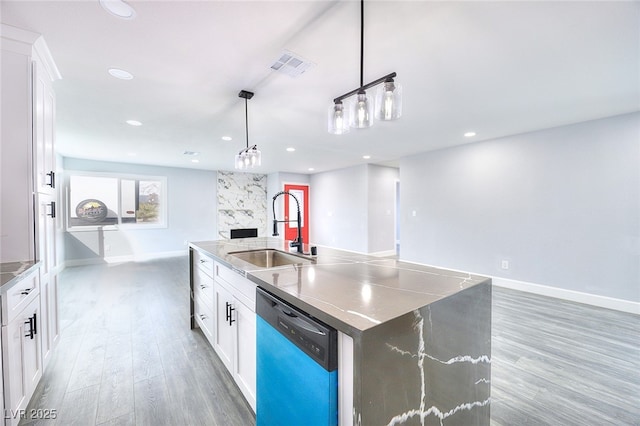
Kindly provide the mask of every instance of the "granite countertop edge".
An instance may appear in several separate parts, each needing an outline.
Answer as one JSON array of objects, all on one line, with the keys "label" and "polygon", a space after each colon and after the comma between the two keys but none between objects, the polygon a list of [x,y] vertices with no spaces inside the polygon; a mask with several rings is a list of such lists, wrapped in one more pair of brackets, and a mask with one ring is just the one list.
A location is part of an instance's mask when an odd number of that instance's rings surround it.
[{"label": "granite countertop edge", "polygon": [[7,262],[0,264],[1,269],[0,294],[4,294],[22,279],[39,267],[40,261],[27,260],[29,261]]}]

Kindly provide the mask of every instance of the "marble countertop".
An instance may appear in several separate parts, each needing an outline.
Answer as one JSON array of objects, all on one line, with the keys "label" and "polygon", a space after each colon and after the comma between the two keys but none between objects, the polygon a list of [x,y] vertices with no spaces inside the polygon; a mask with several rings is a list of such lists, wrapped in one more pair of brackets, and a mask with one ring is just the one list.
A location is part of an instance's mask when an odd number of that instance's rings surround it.
[{"label": "marble countertop", "polygon": [[0,274],[1,278],[0,287],[0,293],[4,293],[16,283],[24,276],[31,272],[33,268],[39,265],[39,262],[33,261],[22,261],[20,262],[14,262],[0,263]]},{"label": "marble countertop", "polygon": [[[288,251],[288,242],[273,238],[248,238],[244,239],[194,242],[190,246],[209,255],[280,297],[337,329],[349,334],[361,332],[452,295],[465,289],[491,280],[485,277],[454,271],[323,247],[318,247],[318,255],[313,257],[314,263],[298,265],[291,265],[262,269],[228,254],[234,251],[271,248]],[[305,244],[305,253],[310,248]]]}]

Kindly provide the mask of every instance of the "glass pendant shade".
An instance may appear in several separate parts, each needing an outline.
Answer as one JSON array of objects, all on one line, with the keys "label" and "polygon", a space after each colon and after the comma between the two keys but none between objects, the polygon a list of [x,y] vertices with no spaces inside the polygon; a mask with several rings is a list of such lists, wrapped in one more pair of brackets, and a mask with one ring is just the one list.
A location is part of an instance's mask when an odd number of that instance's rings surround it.
[{"label": "glass pendant shade", "polygon": [[390,79],[379,86],[376,93],[375,114],[376,119],[387,121],[400,118],[402,114],[402,86],[394,82],[394,79]]},{"label": "glass pendant shade", "polygon": [[235,156],[235,169],[244,169],[256,167],[261,165],[261,151],[258,150],[256,145],[250,147],[243,150]]},{"label": "glass pendant shade", "polygon": [[348,132],[350,128],[349,115],[349,109],[344,107],[343,103],[340,101],[331,104],[328,110],[328,133],[340,135]]},{"label": "glass pendant shade", "polygon": [[369,128],[373,123],[373,104],[370,99],[364,91],[359,91],[351,106],[351,127],[358,128]]},{"label": "glass pendant shade", "polygon": [[249,157],[249,158],[250,167],[256,167],[261,165],[261,152],[258,150],[256,145],[255,145],[248,151]]}]

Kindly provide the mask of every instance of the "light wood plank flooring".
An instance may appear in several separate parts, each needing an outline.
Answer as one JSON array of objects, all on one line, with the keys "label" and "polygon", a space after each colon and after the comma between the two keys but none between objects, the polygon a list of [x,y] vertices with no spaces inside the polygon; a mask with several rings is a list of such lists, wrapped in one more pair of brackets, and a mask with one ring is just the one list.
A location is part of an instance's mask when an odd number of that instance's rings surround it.
[{"label": "light wood plank flooring", "polygon": [[[67,268],[60,276],[60,290],[62,338],[50,365],[38,387],[29,408],[57,409],[57,420],[22,422],[26,424],[69,425],[255,425],[255,418],[224,367],[199,331],[189,330],[188,260],[184,257],[145,262]],[[523,425],[640,425],[640,317],[622,313],[494,287],[493,299],[492,380],[492,426]]]}]

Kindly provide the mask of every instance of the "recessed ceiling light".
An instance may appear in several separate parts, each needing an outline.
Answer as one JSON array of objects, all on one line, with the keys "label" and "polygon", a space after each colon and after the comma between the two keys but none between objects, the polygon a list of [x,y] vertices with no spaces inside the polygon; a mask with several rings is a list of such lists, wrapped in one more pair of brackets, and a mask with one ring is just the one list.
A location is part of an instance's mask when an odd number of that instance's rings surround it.
[{"label": "recessed ceiling light", "polygon": [[134,157],[138,154],[134,152],[130,152],[126,154],[131,157]]},{"label": "recessed ceiling light", "polygon": [[286,147],[286,151],[290,152],[294,152],[296,149],[292,147],[288,147],[287,149]]},{"label": "recessed ceiling light", "polygon": [[476,135],[476,133],[472,131],[464,133],[464,136],[467,137],[472,137]]},{"label": "recessed ceiling light", "polygon": [[372,157],[369,155],[365,155],[361,158],[365,159],[369,159]]},{"label": "recessed ceiling light", "polygon": [[192,159],[191,162],[194,163],[198,163],[201,162],[197,159]]},{"label": "recessed ceiling light", "polygon": [[121,69],[115,68],[110,68],[108,71],[110,75],[116,78],[124,80],[129,80],[133,79],[133,75],[127,71]]},{"label": "recessed ceiling light", "polygon": [[223,136],[221,139],[225,141],[231,141],[232,139],[232,137],[228,136]]},{"label": "recessed ceiling light", "polygon": [[312,171],[316,170],[312,167],[308,168],[308,171]]},{"label": "recessed ceiling light", "polygon": [[126,123],[132,126],[140,126],[143,124],[139,121],[135,120],[127,120]]},{"label": "recessed ceiling light", "polygon": [[112,15],[122,19],[130,20],[135,18],[136,14],[135,10],[128,4],[121,0],[99,0],[101,6]]}]

